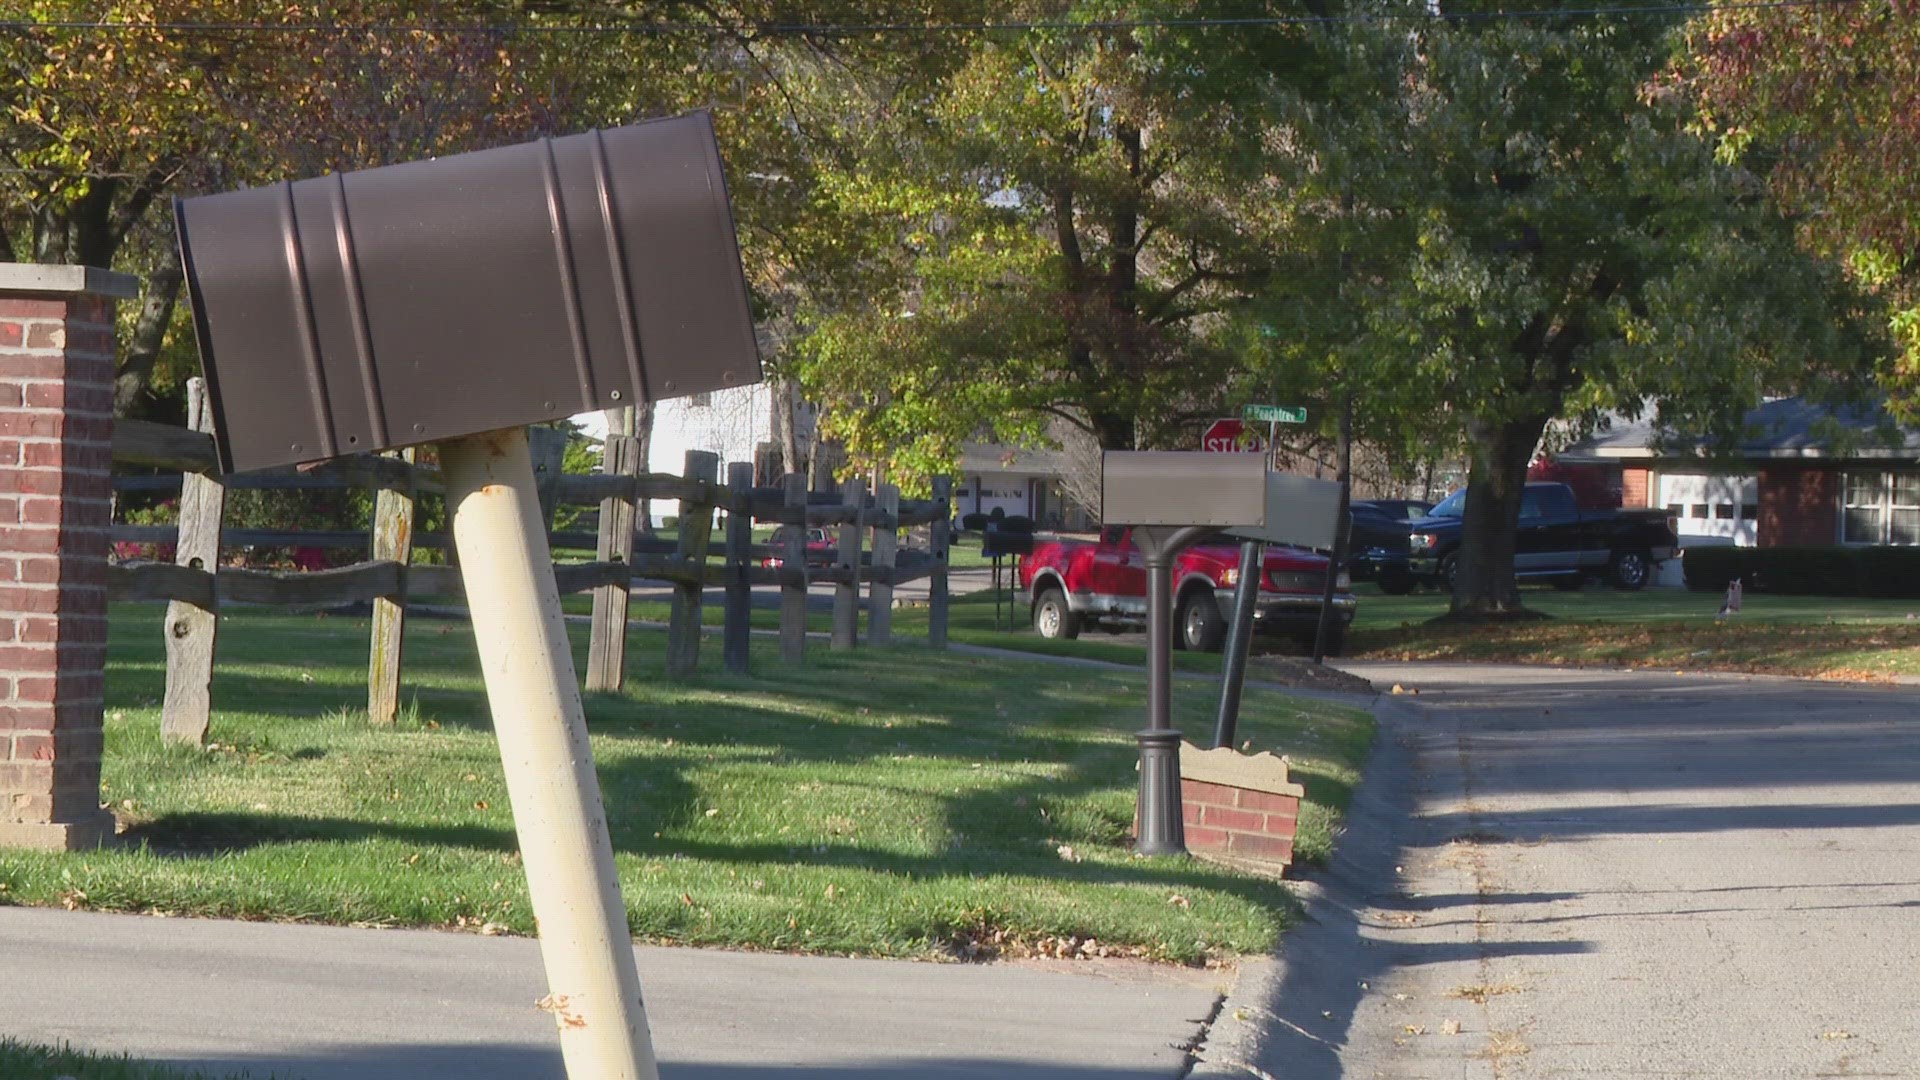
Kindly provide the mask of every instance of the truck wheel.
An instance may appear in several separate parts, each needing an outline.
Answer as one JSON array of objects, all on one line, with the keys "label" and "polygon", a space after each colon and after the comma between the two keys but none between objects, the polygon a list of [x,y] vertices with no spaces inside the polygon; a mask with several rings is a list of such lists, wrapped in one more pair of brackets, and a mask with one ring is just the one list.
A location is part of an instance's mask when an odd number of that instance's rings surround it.
[{"label": "truck wheel", "polygon": [[1177,628],[1174,643],[1177,647],[1198,651],[1217,651],[1222,647],[1225,631],[1225,622],[1216,599],[1203,590],[1192,590],[1182,597],[1176,611]]},{"label": "truck wheel", "polygon": [[1452,596],[1456,591],[1457,569],[1457,556],[1448,556],[1439,563],[1436,585],[1439,591],[1448,596]]},{"label": "truck wheel", "polygon": [[1065,594],[1058,588],[1050,588],[1044,590],[1035,602],[1033,609],[1033,624],[1040,637],[1048,639],[1072,639],[1078,637],[1080,630],[1080,617],[1070,609]]},{"label": "truck wheel", "polygon": [[1378,579],[1378,587],[1383,594],[1395,596],[1409,595],[1415,587],[1415,581],[1410,575],[1403,572],[1383,573]]},{"label": "truck wheel", "polygon": [[1611,574],[1614,586],[1622,591],[1637,591],[1646,585],[1651,576],[1651,560],[1646,553],[1628,551],[1617,556],[1612,568]]}]

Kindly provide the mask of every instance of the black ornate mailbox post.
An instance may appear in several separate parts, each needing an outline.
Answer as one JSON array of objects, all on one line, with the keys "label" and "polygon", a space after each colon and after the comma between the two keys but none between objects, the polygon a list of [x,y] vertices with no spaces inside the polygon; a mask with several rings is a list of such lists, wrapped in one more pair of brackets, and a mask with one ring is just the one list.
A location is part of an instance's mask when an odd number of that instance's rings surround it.
[{"label": "black ornate mailbox post", "polygon": [[1267,471],[1259,456],[1199,452],[1109,451],[1103,455],[1102,502],[1105,523],[1133,525],[1132,536],[1145,557],[1148,573],[1148,726],[1136,734],[1141,749],[1136,850],[1143,854],[1177,854],[1186,852],[1180,799],[1179,734],[1171,722],[1171,564],[1178,551],[1232,526],[1264,525],[1267,520]]},{"label": "black ornate mailbox post", "polygon": [[[1268,473],[1268,521],[1262,526],[1229,529],[1228,534],[1242,540],[1239,576],[1235,591],[1235,605],[1224,655],[1222,691],[1216,719],[1215,748],[1230,746],[1235,737],[1240,699],[1244,683],[1265,544],[1277,543],[1332,550],[1338,529],[1340,485],[1334,482],[1276,473]],[[1338,575],[1338,568],[1329,563],[1328,575]]]},{"label": "black ornate mailbox post", "polygon": [[573,1078],[653,1080],[657,1075],[611,843],[558,598],[523,424],[759,381],[760,367],[720,161],[708,117],[697,114],[643,125],[177,202],[176,216],[223,468],[239,471],[437,440],[449,508],[540,939],[563,1056]]}]

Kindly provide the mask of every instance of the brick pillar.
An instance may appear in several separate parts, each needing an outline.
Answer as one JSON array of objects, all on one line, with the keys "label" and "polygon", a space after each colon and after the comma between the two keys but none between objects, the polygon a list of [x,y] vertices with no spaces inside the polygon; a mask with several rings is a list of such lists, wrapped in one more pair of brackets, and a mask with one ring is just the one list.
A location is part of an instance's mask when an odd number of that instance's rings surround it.
[{"label": "brick pillar", "polygon": [[106,617],[106,562],[109,544],[115,300],[135,296],[137,282],[124,275],[76,266],[0,264],[0,846],[69,851],[96,846],[113,835],[113,818],[100,805]]}]

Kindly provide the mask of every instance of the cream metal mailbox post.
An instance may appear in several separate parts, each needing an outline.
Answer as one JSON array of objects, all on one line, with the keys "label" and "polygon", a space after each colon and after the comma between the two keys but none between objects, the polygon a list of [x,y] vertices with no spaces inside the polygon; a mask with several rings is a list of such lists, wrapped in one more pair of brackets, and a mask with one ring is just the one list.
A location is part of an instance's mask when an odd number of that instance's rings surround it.
[{"label": "cream metal mailbox post", "polygon": [[755,382],[762,377],[725,183],[710,120],[696,114],[646,124],[175,202],[176,218],[223,469],[240,471],[437,441],[453,530],[536,919],[566,1071],[575,1080],[654,1080],[657,1076],[629,928],[537,499],[524,424]]},{"label": "cream metal mailbox post", "polygon": [[1260,456],[1176,451],[1110,451],[1103,454],[1102,517],[1107,524],[1132,526],[1132,537],[1146,559],[1148,606],[1148,726],[1137,734],[1141,752],[1136,850],[1144,854],[1177,854],[1186,851],[1181,810],[1178,733],[1171,724],[1171,562],[1179,550],[1233,527],[1262,527],[1268,523],[1269,475]]}]

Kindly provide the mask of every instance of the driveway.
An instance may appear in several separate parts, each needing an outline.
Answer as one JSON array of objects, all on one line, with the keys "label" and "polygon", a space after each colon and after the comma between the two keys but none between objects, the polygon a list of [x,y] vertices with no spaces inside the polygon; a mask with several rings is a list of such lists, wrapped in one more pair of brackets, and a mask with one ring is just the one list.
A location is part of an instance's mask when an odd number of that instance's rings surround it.
[{"label": "driveway", "polygon": [[1235,989],[1196,1076],[1314,1078],[1920,1077],[1920,718],[1912,691],[1777,680],[1516,668],[1352,663],[1347,667],[1385,687],[1398,683],[1421,691],[1388,711],[1377,759],[1362,788],[1338,861],[1316,885],[1313,924],[1286,939],[1283,962]]}]

